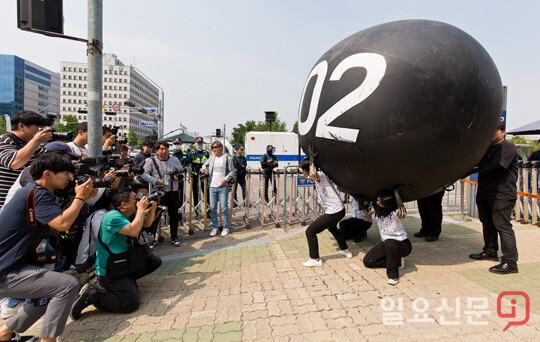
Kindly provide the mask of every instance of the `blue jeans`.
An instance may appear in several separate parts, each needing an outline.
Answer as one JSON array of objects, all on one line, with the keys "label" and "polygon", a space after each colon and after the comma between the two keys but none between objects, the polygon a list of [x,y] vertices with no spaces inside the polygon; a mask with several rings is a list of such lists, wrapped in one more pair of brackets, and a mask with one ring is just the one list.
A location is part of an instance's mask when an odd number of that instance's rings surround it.
[{"label": "blue jeans", "polygon": [[210,205],[210,215],[213,225],[213,229],[217,229],[219,226],[219,222],[217,210],[217,203],[219,198],[220,205],[222,210],[223,218],[223,229],[229,229],[229,215],[228,200],[229,190],[227,185],[220,187],[210,187],[209,195]]}]

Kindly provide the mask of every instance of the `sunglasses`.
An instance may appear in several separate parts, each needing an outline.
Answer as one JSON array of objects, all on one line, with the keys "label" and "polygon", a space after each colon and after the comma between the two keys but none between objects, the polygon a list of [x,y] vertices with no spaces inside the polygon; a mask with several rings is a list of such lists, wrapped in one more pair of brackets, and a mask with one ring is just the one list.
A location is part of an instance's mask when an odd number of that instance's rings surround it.
[{"label": "sunglasses", "polygon": [[212,149],[217,149],[220,147],[216,146],[212,146]]}]

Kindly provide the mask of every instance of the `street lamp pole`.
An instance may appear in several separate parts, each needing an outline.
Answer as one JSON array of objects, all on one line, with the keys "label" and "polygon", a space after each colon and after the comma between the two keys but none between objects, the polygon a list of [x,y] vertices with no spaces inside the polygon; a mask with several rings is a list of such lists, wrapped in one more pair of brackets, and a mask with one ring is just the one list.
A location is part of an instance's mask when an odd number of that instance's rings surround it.
[{"label": "street lamp pole", "polygon": [[88,126],[88,151],[90,157],[97,157],[102,155],[102,146],[101,142],[102,134],[102,130],[98,128],[102,126],[102,59],[103,41],[102,37],[103,25],[103,4],[102,0],[88,0],[88,41],[94,43],[88,45]]}]

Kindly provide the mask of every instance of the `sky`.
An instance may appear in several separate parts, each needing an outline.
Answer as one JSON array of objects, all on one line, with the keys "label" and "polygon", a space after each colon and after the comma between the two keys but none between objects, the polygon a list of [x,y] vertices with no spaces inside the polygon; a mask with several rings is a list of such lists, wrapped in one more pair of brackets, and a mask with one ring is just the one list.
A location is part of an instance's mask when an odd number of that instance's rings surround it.
[{"label": "sky", "polygon": [[[537,102],[540,94],[540,5],[539,1],[462,0],[416,1],[272,0],[206,0],[196,1],[174,0],[105,0],[103,6],[103,30],[104,52],[116,54],[125,65],[133,64],[165,90],[165,133],[178,128],[180,122],[190,130],[207,135],[226,124],[227,136],[233,127],[248,120],[264,120],[264,111],[275,110],[290,130],[298,117],[298,107],[307,76],[317,60],[329,49],[344,38],[369,27],[391,21],[409,19],[427,19],[445,22],[464,30],[482,44],[497,65],[503,84],[508,87],[507,110],[507,131],[540,119]],[[49,37],[17,29],[16,0],[2,0],[0,6],[0,54],[13,54],[59,73],[61,61],[87,62],[85,43]],[[64,0],[64,34],[87,38],[87,0]]]}]

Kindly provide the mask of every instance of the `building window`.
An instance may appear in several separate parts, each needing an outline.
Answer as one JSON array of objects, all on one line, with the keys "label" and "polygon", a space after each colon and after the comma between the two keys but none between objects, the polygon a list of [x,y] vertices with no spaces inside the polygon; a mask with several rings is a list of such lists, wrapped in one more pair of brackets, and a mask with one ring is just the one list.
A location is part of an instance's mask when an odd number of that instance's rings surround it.
[{"label": "building window", "polygon": [[66,71],[66,67],[63,67],[63,71]]},{"label": "building window", "polygon": [[68,71],[72,71],[72,68],[70,67],[69,66]]}]

